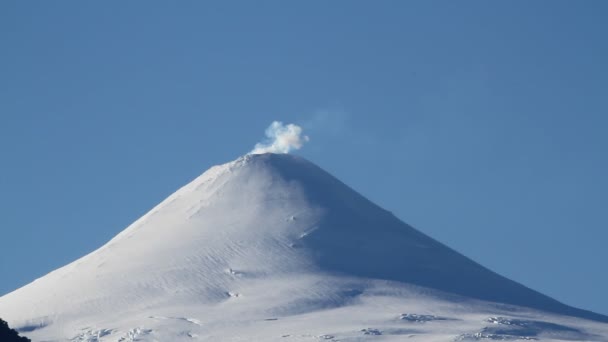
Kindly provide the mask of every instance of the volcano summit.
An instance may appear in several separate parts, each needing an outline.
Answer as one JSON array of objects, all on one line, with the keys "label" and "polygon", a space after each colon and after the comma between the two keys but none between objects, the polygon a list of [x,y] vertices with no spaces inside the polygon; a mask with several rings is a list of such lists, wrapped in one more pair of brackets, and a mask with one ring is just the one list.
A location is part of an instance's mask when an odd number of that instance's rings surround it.
[{"label": "volcano summit", "polygon": [[608,317],[568,306],[491,271],[418,231],[369,201],[315,165],[300,157],[284,154],[246,155],[232,162],[212,168],[170,196],[99,249],[19,289],[0,298],[0,314],[10,325],[35,341],[339,341],[380,340],[384,341],[563,340],[608,341]]}]

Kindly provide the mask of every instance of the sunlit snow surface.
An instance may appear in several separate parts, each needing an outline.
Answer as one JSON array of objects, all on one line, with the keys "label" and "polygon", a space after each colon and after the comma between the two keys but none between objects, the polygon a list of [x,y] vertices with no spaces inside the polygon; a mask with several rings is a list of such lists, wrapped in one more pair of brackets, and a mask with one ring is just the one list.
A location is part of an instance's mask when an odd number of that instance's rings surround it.
[{"label": "sunlit snow surface", "polygon": [[493,273],[396,219],[308,161],[296,156],[265,154],[242,157],[233,162],[212,168],[165,200],[98,250],[23,287],[0,298],[0,316],[35,341],[448,341],[534,340],[553,341],[608,341],[608,317],[569,307]]}]

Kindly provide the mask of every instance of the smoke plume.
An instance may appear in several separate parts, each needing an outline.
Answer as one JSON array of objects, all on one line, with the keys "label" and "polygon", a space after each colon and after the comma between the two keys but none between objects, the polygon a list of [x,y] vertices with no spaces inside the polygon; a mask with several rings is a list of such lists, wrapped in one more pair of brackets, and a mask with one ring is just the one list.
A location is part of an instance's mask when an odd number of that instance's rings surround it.
[{"label": "smoke plume", "polygon": [[265,142],[257,143],[254,148],[249,154],[276,153],[288,153],[293,149],[300,149],[303,145],[303,144],[309,140],[308,136],[302,134],[302,129],[300,126],[293,124],[284,125],[281,121],[275,121],[266,129],[265,134],[268,139]]}]

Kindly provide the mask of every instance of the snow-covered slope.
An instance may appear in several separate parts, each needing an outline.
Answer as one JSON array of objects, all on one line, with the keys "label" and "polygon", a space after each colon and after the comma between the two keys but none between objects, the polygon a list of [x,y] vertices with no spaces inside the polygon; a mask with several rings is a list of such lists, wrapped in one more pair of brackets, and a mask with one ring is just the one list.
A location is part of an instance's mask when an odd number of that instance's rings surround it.
[{"label": "snow-covered slope", "polygon": [[367,200],[313,164],[299,157],[288,155],[264,154],[244,156],[233,162],[212,168],[165,200],[98,250],[23,287],[0,298],[0,316],[35,341],[266,341],[332,340],[353,341],[363,339],[441,341],[494,339],[528,339],[608,341],[608,317],[570,307],[498,275],[421,233]]}]

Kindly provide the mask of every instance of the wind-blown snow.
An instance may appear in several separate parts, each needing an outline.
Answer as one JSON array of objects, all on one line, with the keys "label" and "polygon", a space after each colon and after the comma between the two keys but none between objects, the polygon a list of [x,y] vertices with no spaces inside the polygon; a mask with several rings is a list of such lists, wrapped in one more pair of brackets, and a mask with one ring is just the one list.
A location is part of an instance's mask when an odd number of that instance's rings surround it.
[{"label": "wind-blown snow", "polygon": [[358,341],[367,339],[433,341],[516,339],[579,340],[607,341],[608,332],[607,317],[569,307],[492,272],[419,232],[370,202],[310,162],[292,155],[263,154],[244,156],[233,162],[212,168],[173,194],[102,247],[84,257],[0,298],[0,316],[36,341]]}]

